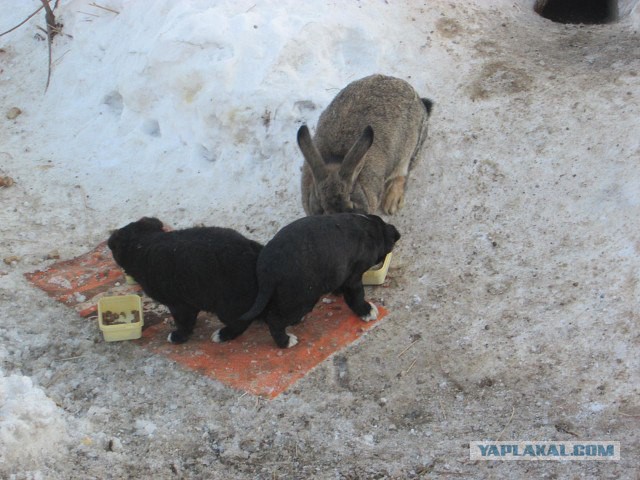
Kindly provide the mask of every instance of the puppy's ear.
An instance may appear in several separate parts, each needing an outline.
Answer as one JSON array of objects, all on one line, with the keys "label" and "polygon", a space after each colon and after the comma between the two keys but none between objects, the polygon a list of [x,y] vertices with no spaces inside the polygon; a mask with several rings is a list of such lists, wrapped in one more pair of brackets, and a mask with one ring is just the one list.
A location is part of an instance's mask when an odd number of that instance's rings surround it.
[{"label": "puppy's ear", "polygon": [[137,223],[140,228],[145,231],[161,231],[163,228],[163,223],[158,219],[154,217],[142,217]]},{"label": "puppy's ear", "polygon": [[385,236],[388,240],[391,245],[393,245],[399,240],[401,236],[399,232],[396,228],[396,227],[390,224],[386,224],[385,229]]},{"label": "puppy's ear", "polygon": [[112,230],[108,239],[108,247],[113,251],[116,249],[119,242],[120,236],[120,231],[116,229],[117,230]]},{"label": "puppy's ear", "polygon": [[123,263],[124,252],[125,252],[129,243],[129,231],[125,229],[114,230],[109,237],[107,244],[112,253],[114,259],[118,265],[124,268]]},{"label": "puppy's ear", "polygon": [[394,233],[394,241],[396,242],[401,238],[401,234],[399,232],[394,226],[392,226]]}]

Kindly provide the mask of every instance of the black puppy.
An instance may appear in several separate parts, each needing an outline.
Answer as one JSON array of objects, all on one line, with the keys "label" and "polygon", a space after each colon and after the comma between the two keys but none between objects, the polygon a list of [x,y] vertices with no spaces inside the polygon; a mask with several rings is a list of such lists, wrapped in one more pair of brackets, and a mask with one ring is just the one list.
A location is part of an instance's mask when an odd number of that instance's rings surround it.
[{"label": "black puppy", "polygon": [[348,306],[365,321],[376,319],[378,312],[375,306],[365,301],[362,277],[364,272],[381,261],[392,250],[400,235],[394,225],[386,224],[379,216],[351,213],[342,213],[329,215],[319,215],[302,218],[284,227],[265,246],[258,257],[257,268],[259,290],[255,302],[249,311],[240,317],[241,322],[250,321],[266,310],[266,320],[273,338],[280,348],[293,347],[297,342],[296,336],[286,333],[285,328],[300,321],[314,306],[323,294],[334,292],[342,293]]},{"label": "black puppy", "polygon": [[215,313],[225,326],[212,335],[213,341],[225,341],[236,337],[245,331],[252,321],[238,321],[239,316],[252,306],[258,291],[256,264],[262,245],[246,238],[232,229],[213,227],[199,227],[165,232],[159,219],[145,217],[113,232],[107,242],[117,264],[136,280],[148,296],[168,307],[178,328],[170,334],[168,340],[173,343],[185,342],[193,330],[199,310]]}]

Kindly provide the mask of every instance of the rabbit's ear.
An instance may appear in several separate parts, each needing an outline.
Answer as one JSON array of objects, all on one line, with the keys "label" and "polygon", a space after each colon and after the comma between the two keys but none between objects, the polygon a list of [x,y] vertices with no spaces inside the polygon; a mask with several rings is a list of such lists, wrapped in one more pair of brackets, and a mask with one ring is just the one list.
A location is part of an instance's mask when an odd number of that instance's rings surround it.
[{"label": "rabbit's ear", "polygon": [[351,185],[353,184],[359,175],[364,165],[365,155],[373,143],[374,133],[371,126],[367,126],[360,137],[345,156],[340,169],[340,177]]},{"label": "rabbit's ear", "polygon": [[325,164],[320,153],[317,149],[311,138],[309,130],[306,125],[302,125],[298,131],[297,138],[297,142],[304,157],[311,169],[312,174],[316,183],[318,183],[325,179],[327,174]]}]

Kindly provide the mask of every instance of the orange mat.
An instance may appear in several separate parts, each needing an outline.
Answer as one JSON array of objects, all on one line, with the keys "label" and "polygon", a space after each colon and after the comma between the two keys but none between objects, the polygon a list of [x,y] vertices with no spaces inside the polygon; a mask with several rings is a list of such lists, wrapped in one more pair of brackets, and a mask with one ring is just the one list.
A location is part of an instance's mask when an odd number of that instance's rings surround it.
[{"label": "orange mat", "polygon": [[[186,367],[244,392],[271,398],[275,398],[326,358],[355,341],[387,314],[386,308],[378,306],[380,314],[378,320],[364,323],[347,307],[342,298],[328,295],[322,299],[300,324],[291,327],[287,330],[298,337],[299,344],[290,349],[277,349],[264,322],[254,322],[246,332],[235,340],[222,344],[210,342],[210,335],[222,326],[215,316],[201,312],[193,335],[187,343],[179,345],[169,344],[166,339],[173,327],[170,314],[165,307],[144,296],[144,325],[142,338],[133,342],[154,353],[163,355]],[[122,271],[114,262],[105,241],[90,252],[71,260],[59,262],[43,270],[25,274],[28,280],[54,298],[74,309],[82,316],[95,320],[97,329],[97,301],[101,296],[141,293],[139,287],[126,284]]]}]

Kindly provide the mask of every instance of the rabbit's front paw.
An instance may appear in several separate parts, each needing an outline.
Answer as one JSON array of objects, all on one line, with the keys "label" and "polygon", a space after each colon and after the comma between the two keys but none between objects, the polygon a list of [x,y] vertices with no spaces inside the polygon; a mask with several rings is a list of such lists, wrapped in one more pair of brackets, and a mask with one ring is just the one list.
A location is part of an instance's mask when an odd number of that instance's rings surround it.
[{"label": "rabbit's front paw", "polygon": [[397,177],[390,181],[386,189],[382,207],[384,213],[390,215],[395,214],[404,204],[404,194],[406,177]]}]

